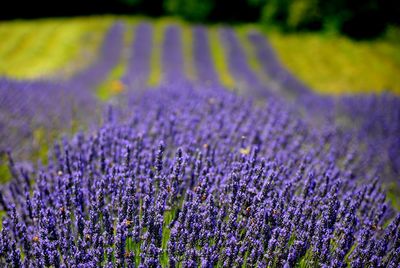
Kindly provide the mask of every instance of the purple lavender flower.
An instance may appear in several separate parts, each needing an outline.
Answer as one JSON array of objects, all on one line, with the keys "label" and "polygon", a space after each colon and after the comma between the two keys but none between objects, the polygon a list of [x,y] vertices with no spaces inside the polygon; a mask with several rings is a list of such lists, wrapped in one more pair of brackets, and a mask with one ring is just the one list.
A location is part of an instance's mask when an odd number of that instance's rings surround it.
[{"label": "purple lavender flower", "polygon": [[[400,259],[400,218],[386,198],[385,181],[393,178],[397,171],[397,157],[393,151],[398,147],[398,124],[383,120],[378,123],[370,123],[366,115],[370,112],[377,122],[381,118],[398,119],[397,99],[387,96],[378,99],[325,99],[313,94],[278,64],[258,34],[250,36],[262,60],[271,59],[264,68],[294,96],[297,104],[291,108],[281,93],[273,92],[252,72],[235,32],[228,28],[221,29],[220,33],[228,54],[229,66],[238,82],[251,95],[261,99],[256,105],[252,100],[223,89],[218,83],[209,58],[209,50],[203,28],[196,28],[195,36],[199,43],[194,48],[199,77],[212,81],[211,85],[185,85],[180,27],[168,26],[163,45],[163,69],[167,85],[145,91],[128,90],[125,95],[116,98],[116,106],[108,109],[102,125],[90,131],[57,141],[45,165],[27,166],[8,156],[12,180],[0,187],[0,205],[4,213],[0,239],[0,266],[109,267],[206,267],[223,266],[292,267],[300,264],[313,267],[376,266],[398,267]],[[118,61],[124,28],[119,22],[111,28],[103,44],[103,53],[97,64],[63,84],[70,86],[72,92],[93,89]],[[5,113],[0,122],[15,111],[17,115],[49,109],[40,120],[32,116],[28,122],[45,122],[50,114],[65,116],[68,123],[74,112],[63,114],[61,104],[44,105],[42,94],[54,94],[60,102],[68,95],[64,86],[54,92],[49,91],[54,84],[47,82],[34,82],[44,87],[40,94],[22,93],[37,101],[37,108],[17,103],[10,93],[0,95]],[[136,29],[137,38],[132,47],[132,56],[125,79],[131,89],[143,83],[147,74],[151,40],[151,24],[140,24]],[[352,113],[362,126],[347,127],[335,120]],[[300,113],[304,109],[310,112],[309,103],[315,103],[318,108],[326,106],[319,117]],[[32,131],[22,127],[28,121],[10,121],[14,129]],[[72,99],[65,104],[83,106],[86,101]],[[382,153],[384,160],[376,162],[376,152]],[[93,103],[93,94],[87,94],[88,103]],[[91,106],[79,108],[79,116]],[[333,104],[338,108],[337,114],[330,112]],[[5,85],[21,85],[7,80]],[[388,104],[382,111],[376,106]]]}]

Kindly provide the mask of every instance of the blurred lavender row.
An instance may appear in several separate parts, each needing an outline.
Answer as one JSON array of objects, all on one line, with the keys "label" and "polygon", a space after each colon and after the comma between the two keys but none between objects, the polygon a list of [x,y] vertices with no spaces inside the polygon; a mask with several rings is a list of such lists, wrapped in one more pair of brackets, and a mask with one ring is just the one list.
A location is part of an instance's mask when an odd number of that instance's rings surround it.
[{"label": "blurred lavender row", "polygon": [[193,28],[193,58],[195,69],[196,69],[197,83],[203,84],[220,85],[218,75],[215,69],[214,63],[211,54],[211,50],[209,42],[206,28],[202,26],[197,26]]},{"label": "blurred lavender row", "polygon": [[224,46],[227,50],[227,57],[230,71],[235,79],[235,81],[239,90],[243,94],[247,94],[254,97],[268,97],[268,93],[272,91],[267,86],[262,84],[261,80],[257,77],[256,73],[252,71],[250,67],[245,53],[238,39],[234,30],[230,28],[220,28],[220,35],[223,42]]},{"label": "blurred lavender row", "polygon": [[0,78],[0,155],[6,150],[12,149],[14,154],[21,156],[29,155],[36,138],[35,133],[39,130],[44,133],[44,139],[63,131],[69,131],[74,125],[80,128],[86,127],[98,121],[98,111],[100,105],[96,99],[94,91],[96,86],[105,79],[107,74],[119,60],[124,29],[123,24],[117,22],[110,29],[106,35],[98,58],[85,70],[66,81],[17,81],[5,78]]},{"label": "blurred lavender row", "polygon": [[309,94],[312,91],[285,68],[283,66],[279,60],[274,50],[267,40],[266,37],[257,31],[253,31],[248,34],[248,39],[253,45],[256,51],[257,56],[260,63],[264,70],[265,75],[270,77],[281,85],[281,90],[286,90],[293,94],[297,96]]},{"label": "blurred lavender row", "polygon": [[[12,149],[14,154],[22,157],[30,154],[32,147],[37,147],[38,139],[45,139],[51,136],[55,131],[64,130],[70,130],[73,126],[74,122],[84,125],[90,122],[90,119],[95,109],[95,101],[89,90],[81,90],[77,87],[66,88],[64,85],[46,81],[11,81],[7,79],[0,79],[0,152],[3,153],[8,149]],[[37,135],[44,136],[39,138]]]},{"label": "blurred lavender row", "polygon": [[130,56],[128,65],[127,70],[122,78],[122,82],[127,85],[129,89],[139,89],[145,87],[148,78],[150,73],[150,61],[153,44],[153,29],[151,24],[147,23],[140,23],[136,28],[134,34],[134,40],[132,43]]},{"label": "blurred lavender row", "polygon": [[318,122],[319,127],[337,125],[337,132],[345,132],[346,132],[367,147],[362,157],[368,162],[380,163],[380,171],[385,178],[389,181],[394,181],[399,185],[398,176],[400,169],[400,98],[391,94],[362,96],[353,95],[333,97],[318,95],[292,74],[282,65],[265,36],[255,30],[248,34],[248,38],[255,48],[258,57],[264,69],[265,74],[278,84],[282,95],[286,91],[294,96],[294,102],[288,102],[288,104],[293,106],[300,111],[305,111],[310,121]]},{"label": "blurred lavender row", "polygon": [[166,27],[162,47],[162,66],[163,78],[162,78],[165,83],[177,83],[186,80],[186,75],[184,69],[184,62],[182,44],[182,37],[181,28],[175,25],[171,25]]},{"label": "blurred lavender row", "polygon": [[100,82],[105,80],[110,72],[118,63],[121,57],[123,45],[123,37],[125,29],[125,25],[121,22],[115,22],[111,27],[106,34],[101,47],[99,55],[96,59],[89,67],[82,71],[78,73],[67,81],[67,85],[71,87],[75,87],[77,86],[82,88],[82,90],[95,89],[95,87],[99,85]]},{"label": "blurred lavender row", "polygon": [[352,134],[369,147],[370,154],[374,155],[378,160],[386,164],[382,166],[382,176],[388,176],[398,184],[400,184],[399,178],[400,172],[400,98],[389,94],[382,94],[384,95],[345,96],[338,99],[337,102],[338,117],[345,119],[342,125],[344,129]]}]

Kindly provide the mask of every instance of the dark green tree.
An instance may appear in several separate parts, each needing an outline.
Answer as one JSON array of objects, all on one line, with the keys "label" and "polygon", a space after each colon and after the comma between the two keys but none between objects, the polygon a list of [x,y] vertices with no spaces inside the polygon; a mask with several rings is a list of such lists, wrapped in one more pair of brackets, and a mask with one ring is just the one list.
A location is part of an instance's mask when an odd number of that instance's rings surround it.
[{"label": "dark green tree", "polygon": [[164,8],[167,14],[177,15],[187,20],[196,22],[203,21],[207,20],[214,6],[214,0],[164,0]]}]

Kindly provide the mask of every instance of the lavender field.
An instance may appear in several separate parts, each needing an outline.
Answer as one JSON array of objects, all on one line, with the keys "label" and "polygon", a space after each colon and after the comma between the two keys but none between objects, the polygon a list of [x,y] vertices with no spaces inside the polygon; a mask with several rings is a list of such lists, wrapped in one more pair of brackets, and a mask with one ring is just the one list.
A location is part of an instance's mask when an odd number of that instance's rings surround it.
[{"label": "lavender field", "polygon": [[400,99],[396,94],[319,95],[284,66],[266,35],[260,29],[240,30],[227,26],[199,26],[173,22],[112,20],[106,28],[94,58],[68,74],[60,72],[35,78],[0,77],[0,207],[2,221],[0,239],[0,267],[327,267],[400,267]]}]

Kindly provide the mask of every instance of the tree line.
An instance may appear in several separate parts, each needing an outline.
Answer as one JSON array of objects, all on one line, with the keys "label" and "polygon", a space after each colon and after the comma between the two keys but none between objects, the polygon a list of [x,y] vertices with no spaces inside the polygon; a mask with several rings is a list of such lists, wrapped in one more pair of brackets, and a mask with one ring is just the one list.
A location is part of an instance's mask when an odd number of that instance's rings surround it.
[{"label": "tree line", "polygon": [[68,16],[98,14],[140,14],[154,17],[169,15],[177,16],[189,21],[199,23],[209,23],[224,22],[228,23],[257,22],[270,26],[278,27],[284,31],[303,31],[326,30],[340,32],[355,38],[368,38],[375,37],[383,33],[388,25],[400,25],[400,3],[396,0],[271,0],[83,0],[63,0],[59,1],[49,0],[15,0],[6,2],[0,10],[0,19],[27,18],[50,16]]}]

